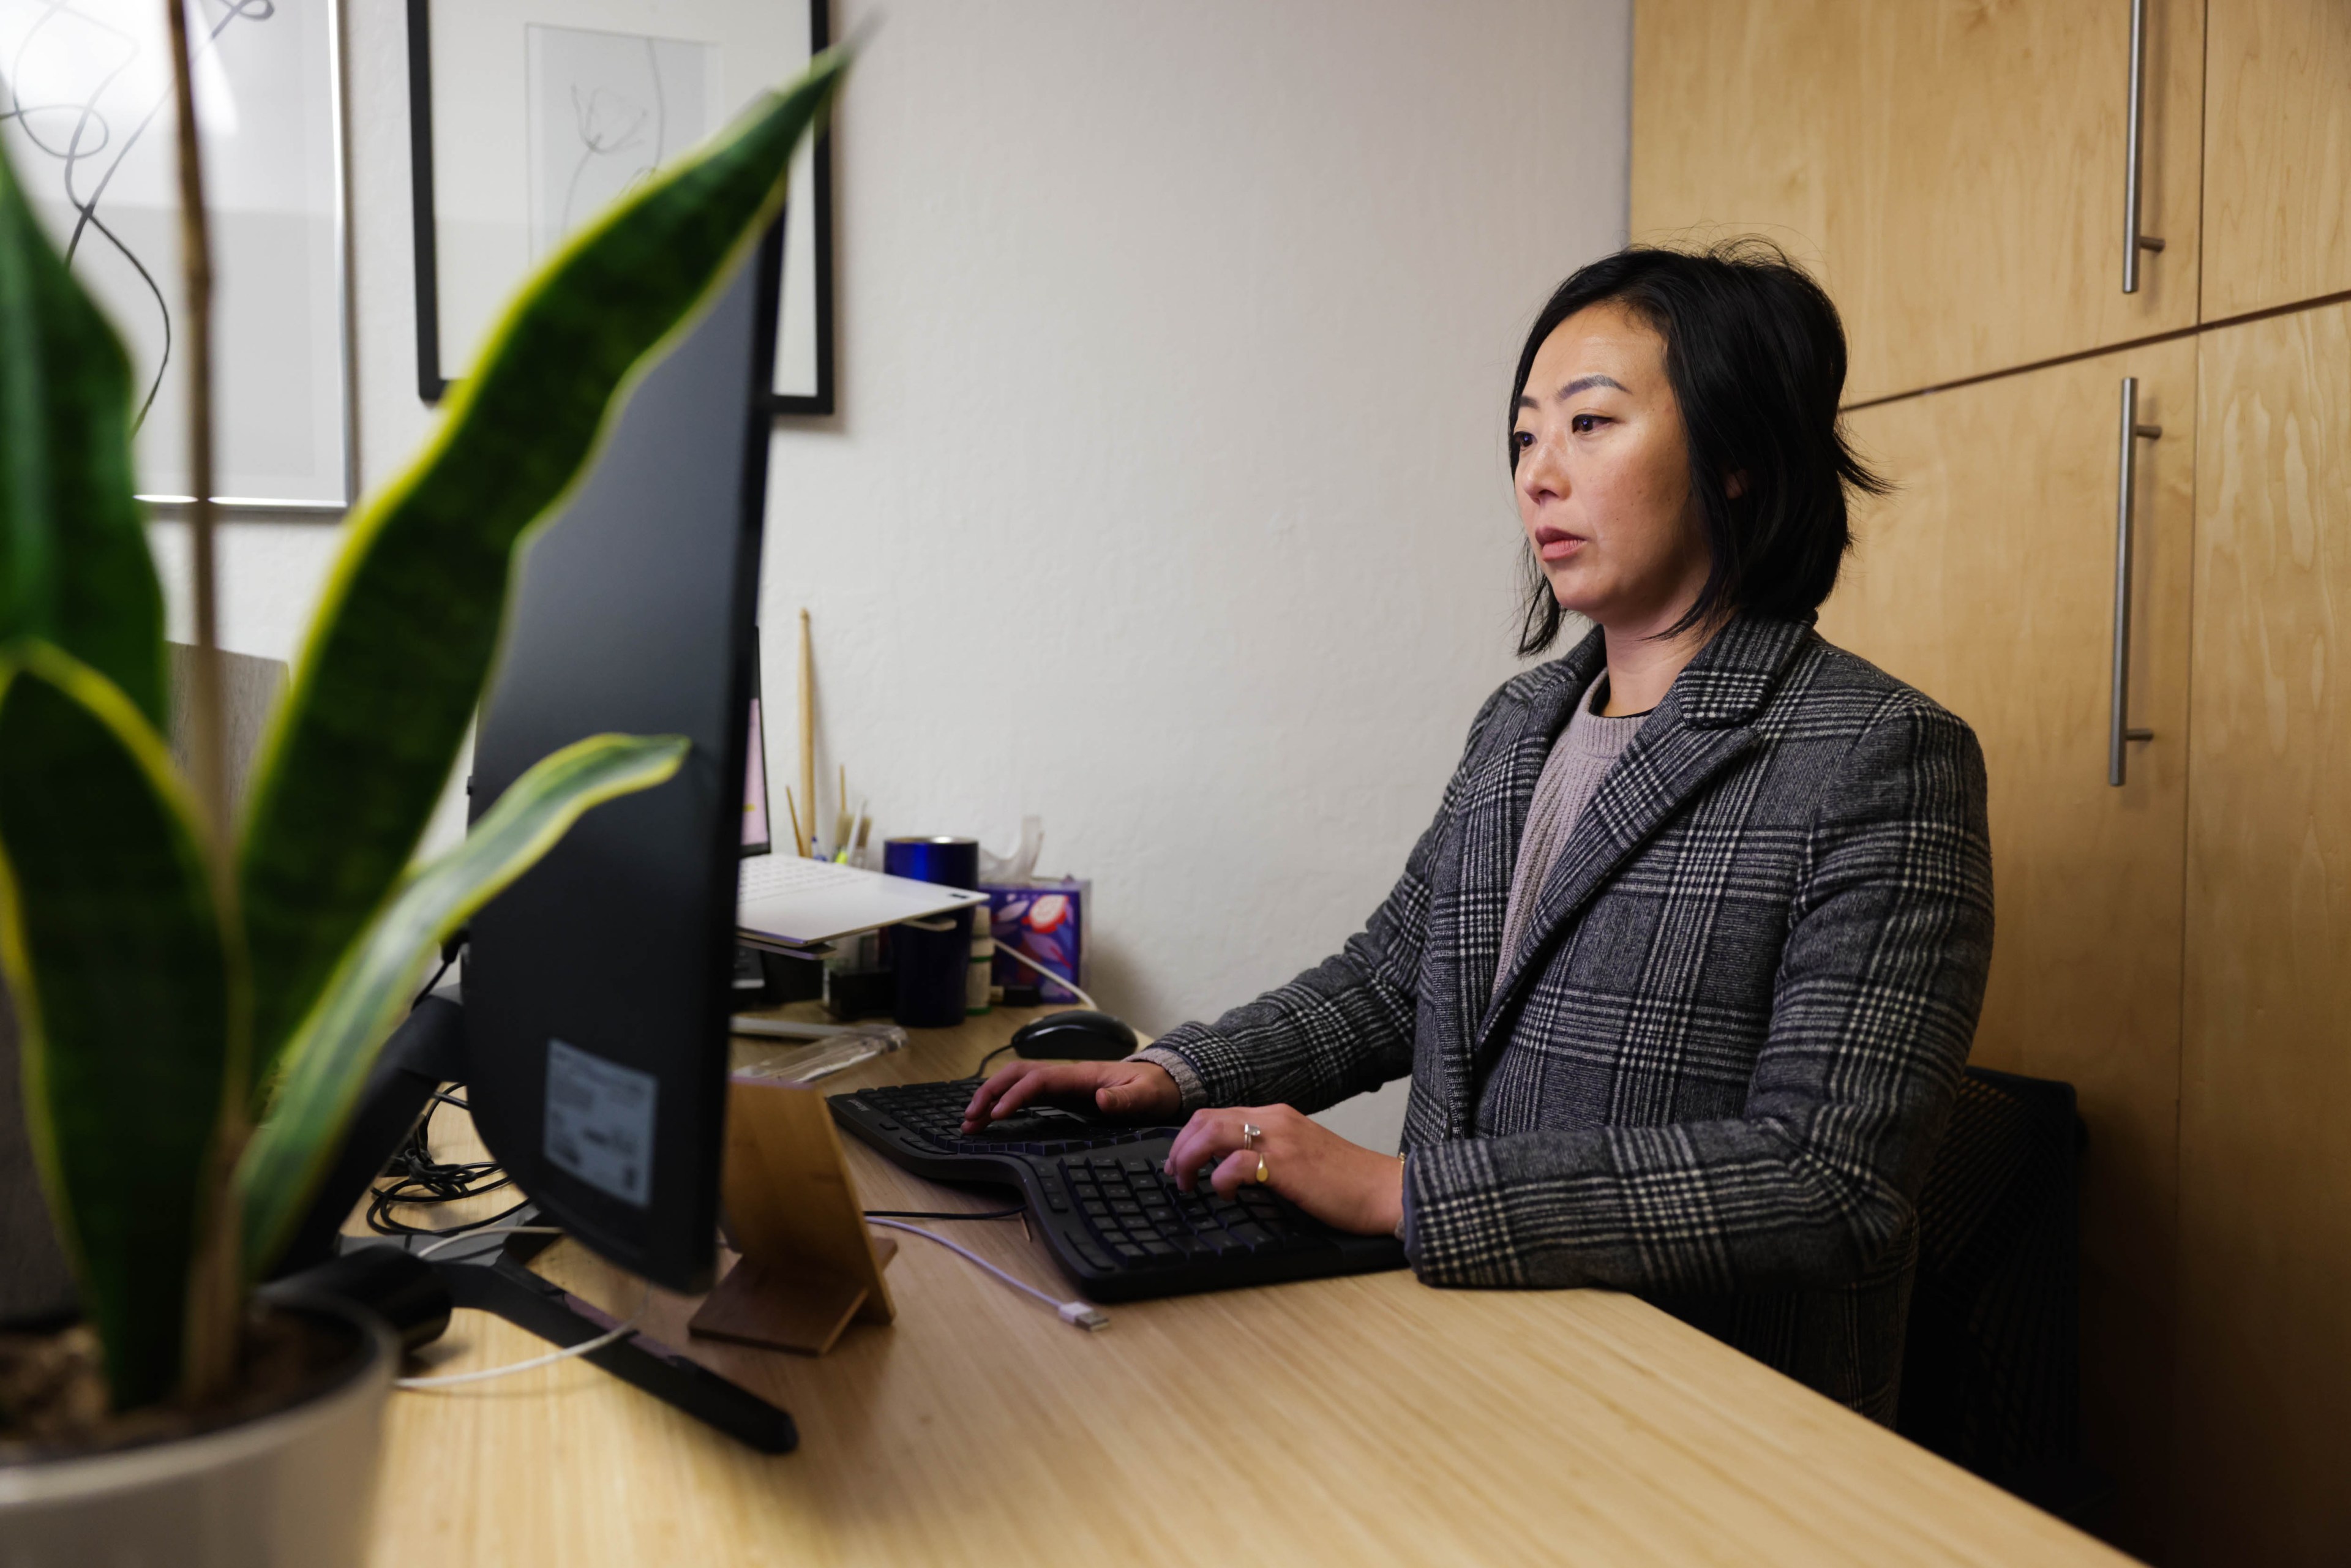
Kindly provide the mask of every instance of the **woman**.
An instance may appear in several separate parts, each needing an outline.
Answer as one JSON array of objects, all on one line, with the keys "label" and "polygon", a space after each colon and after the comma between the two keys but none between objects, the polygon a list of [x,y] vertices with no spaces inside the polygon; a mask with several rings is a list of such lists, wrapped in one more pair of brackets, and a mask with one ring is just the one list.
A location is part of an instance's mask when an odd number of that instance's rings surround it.
[{"label": "woman", "polygon": [[[1834,306],[1776,252],[1738,246],[1700,256],[1630,249],[1577,271],[1553,296],[1529,334],[1513,391],[1510,457],[1520,515],[1538,570],[1520,652],[1547,650],[1569,612],[1593,623],[1570,653],[1509,681],[1479,712],[1441,806],[1389,898],[1338,956],[1212,1024],[1186,1024],[1124,1063],[1013,1065],[975,1092],[969,1126],[1041,1096],[1089,1096],[1105,1113],[1162,1120],[1190,1112],[1170,1166],[1186,1183],[1206,1166],[1220,1193],[1259,1180],[1335,1227],[1400,1233],[1419,1278],[1444,1286],[1614,1286],[1643,1296],[1850,1406],[1892,1422],[1916,1239],[1913,1202],[1945,1121],[1978,1016],[1993,934],[1983,763],[1970,728],[1924,696],[1817,636],[1811,624],[1849,545],[1845,491],[1881,488],[1844,445],[1836,423],[1846,352]],[[1409,1071],[1413,1081],[1400,1157],[1353,1145],[1304,1115]]]}]

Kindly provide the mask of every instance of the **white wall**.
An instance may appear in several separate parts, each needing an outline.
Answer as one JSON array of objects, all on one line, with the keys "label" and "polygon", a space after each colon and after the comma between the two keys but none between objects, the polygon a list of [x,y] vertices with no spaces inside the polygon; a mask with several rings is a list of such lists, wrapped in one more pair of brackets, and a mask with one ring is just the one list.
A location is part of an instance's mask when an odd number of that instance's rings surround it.
[{"label": "white wall", "polygon": [[[971,832],[1005,846],[1025,811],[1044,817],[1048,866],[1094,879],[1094,987],[1102,1002],[1152,1031],[1241,1000],[1334,949],[1385,892],[1432,810],[1478,702],[1512,670],[1517,531],[1502,458],[1503,407],[1521,334],[1547,290],[1573,266],[1622,243],[1626,223],[1629,0],[1217,0],[1178,6],[1128,0],[836,0],[836,26],[882,20],[841,104],[835,140],[841,414],[786,423],[776,440],[763,601],[778,781],[793,774],[794,617],[805,606],[816,626],[820,776],[844,763],[883,832]],[[393,0],[350,0],[361,466],[371,481],[396,470],[429,427],[414,394],[402,7]],[[284,657],[322,572],[331,530],[277,522],[231,530],[226,614],[231,646]],[[1394,1103],[1352,1127],[1393,1137]]]}]

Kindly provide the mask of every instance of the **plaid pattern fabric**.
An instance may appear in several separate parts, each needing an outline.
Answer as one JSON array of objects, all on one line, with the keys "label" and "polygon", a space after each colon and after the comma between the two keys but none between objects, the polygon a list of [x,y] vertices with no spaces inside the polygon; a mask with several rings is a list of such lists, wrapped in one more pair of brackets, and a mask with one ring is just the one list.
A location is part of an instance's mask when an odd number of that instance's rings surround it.
[{"label": "plaid pattern fabric", "polygon": [[1693,660],[1604,780],[1550,875],[1519,951],[1499,950],[1512,868],[1534,784],[1574,701],[1605,663],[1599,634],[1501,687],[1476,717],[1461,763],[1392,894],[1339,955],[1211,1025],[1186,1024],[1156,1042],[1191,1064],[1211,1104],[1289,1103],[1313,1111],[1408,1072],[1407,1245],[1415,1269],[1430,1284],[1506,1287],[1602,1285],[1632,1291],[1855,1409],[1891,1423],[1916,1244],[1914,1201],[1949,1113],[1975,1027],[1992,945],[1992,900],[1981,752],[1966,724],[1801,623],[1740,617]]}]

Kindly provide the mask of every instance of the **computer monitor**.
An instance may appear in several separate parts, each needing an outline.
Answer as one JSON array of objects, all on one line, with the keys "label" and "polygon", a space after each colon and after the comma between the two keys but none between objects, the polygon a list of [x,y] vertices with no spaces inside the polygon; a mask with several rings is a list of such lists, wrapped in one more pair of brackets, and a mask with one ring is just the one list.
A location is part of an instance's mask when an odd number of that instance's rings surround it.
[{"label": "computer monitor", "polygon": [[708,1290],[716,1264],[739,855],[768,834],[757,730],[756,613],[770,425],[763,380],[772,363],[779,246],[772,234],[703,316],[644,375],[563,511],[527,549],[476,743],[472,810],[484,811],[523,770],[559,747],[598,732],[685,735],[693,745],[683,768],[666,784],[590,810],[542,862],[475,916],[464,980],[470,1112],[487,1147],[548,1220],[622,1268],[679,1292]]}]

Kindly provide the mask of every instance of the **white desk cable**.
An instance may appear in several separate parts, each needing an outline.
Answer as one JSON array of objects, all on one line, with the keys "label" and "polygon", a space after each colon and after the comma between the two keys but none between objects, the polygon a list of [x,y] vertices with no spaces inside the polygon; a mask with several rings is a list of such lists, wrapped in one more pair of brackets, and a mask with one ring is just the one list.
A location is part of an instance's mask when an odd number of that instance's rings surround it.
[{"label": "white desk cable", "polygon": [[415,1249],[415,1256],[422,1260],[453,1247],[492,1236],[519,1234],[563,1235],[559,1227],[538,1225],[517,1225],[474,1229],[444,1237]]},{"label": "white desk cable", "polygon": [[[428,1390],[482,1381],[535,1369],[597,1351],[635,1332],[650,1307],[652,1285],[647,1282],[638,1309],[629,1319],[603,1333],[579,1343],[520,1362],[455,1375],[394,1379],[394,1387],[409,1390]],[[457,1244],[484,1237],[506,1234],[561,1234],[559,1228],[542,1226],[517,1226],[484,1229],[446,1238],[417,1249],[416,1256],[421,1259]]]},{"label": "white desk cable", "polygon": [[921,1227],[893,1219],[867,1217],[866,1224],[914,1233],[952,1250],[1009,1286],[1053,1308],[1063,1322],[1095,1332],[1110,1326],[1107,1315],[1083,1301],[1061,1301],[1019,1279],[946,1237]]},{"label": "white desk cable", "polygon": [[1071,979],[1061,976],[1019,949],[999,940],[995,946],[996,955],[1010,957],[1030,968],[1072,994],[1085,1009],[1100,1011],[1099,1005]]}]

